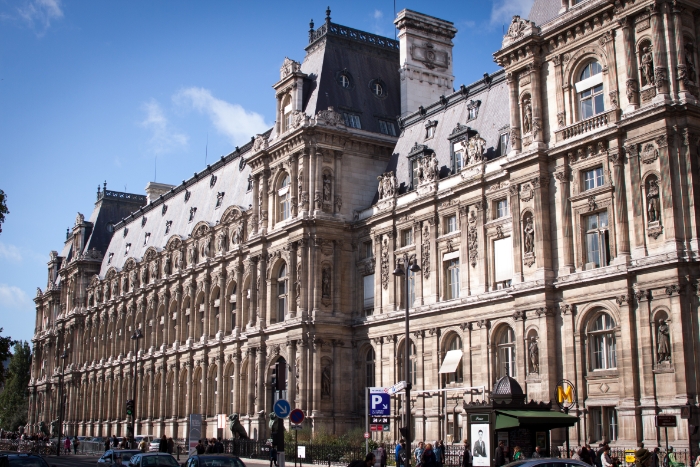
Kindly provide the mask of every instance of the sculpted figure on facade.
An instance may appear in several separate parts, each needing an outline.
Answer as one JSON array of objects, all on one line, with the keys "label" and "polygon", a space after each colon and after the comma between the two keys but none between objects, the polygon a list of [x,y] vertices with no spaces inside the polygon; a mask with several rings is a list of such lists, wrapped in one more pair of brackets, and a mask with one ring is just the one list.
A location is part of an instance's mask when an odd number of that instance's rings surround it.
[{"label": "sculpted figure on facade", "polygon": [[225,231],[222,230],[217,236],[217,253],[221,253],[225,252],[226,246],[226,235]]},{"label": "sculpted figure on facade", "polygon": [[539,373],[539,353],[538,340],[536,336],[532,336],[530,340],[529,348],[528,349],[530,364],[530,373]]},{"label": "sculpted figure on facade", "polygon": [[433,182],[436,180],[439,173],[437,156],[433,153],[428,156],[423,157],[419,162],[419,183],[428,182]]},{"label": "sculpted figure on facade", "polygon": [[124,275],[122,278],[122,289],[121,289],[123,293],[127,293],[129,289],[128,284],[128,276],[129,275],[125,274]]},{"label": "sculpted figure on facade", "polygon": [[655,85],[654,70],[653,57],[652,53],[648,47],[644,47],[642,51],[641,60],[641,66],[642,86]]},{"label": "sculpted figure on facade", "polygon": [[650,179],[648,183],[647,196],[647,205],[648,223],[659,222],[659,190],[658,181],[655,177]]},{"label": "sculpted figure on facade", "polygon": [[528,214],[525,219],[525,223],[523,228],[524,246],[524,250],[526,254],[534,252],[534,227],[532,215]]},{"label": "sculpted figure on facade", "polygon": [[131,289],[132,291],[137,289],[139,285],[137,269],[132,269],[130,273],[130,277]]},{"label": "sculpted figure on facade", "polygon": [[393,171],[389,171],[376,178],[379,182],[378,190],[379,194],[379,199],[381,200],[395,197],[397,193],[398,182],[395,175]]},{"label": "sculpted figure on facade", "polygon": [[141,274],[140,283],[145,287],[148,283],[148,269],[145,265],[141,270]]},{"label": "sculpted figure on facade", "polygon": [[165,275],[170,275],[172,271],[171,268],[173,267],[171,266],[172,262],[171,255],[167,254],[164,259],[163,270]]},{"label": "sculpted figure on facade", "polygon": [[323,177],[323,202],[326,203],[330,203],[331,201],[331,175],[329,174],[324,174]]},{"label": "sculpted figure on facade", "polygon": [[331,269],[329,266],[325,266],[322,271],[322,298],[326,299],[330,299],[331,295]]},{"label": "sculpted figure on facade", "polygon": [[151,280],[155,282],[158,278],[159,274],[159,266],[158,261],[157,259],[152,262],[151,267]]},{"label": "sculpted figure on facade", "polygon": [[[693,46],[690,42],[685,45],[685,54],[686,80],[686,84],[694,84],[696,80],[696,71],[694,63],[694,51]],[[679,75],[679,79],[682,79]]]},{"label": "sculpted figure on facade", "polygon": [[523,100],[523,132],[526,134],[532,132],[532,108],[531,101],[529,97]]},{"label": "sculpted figure on facade", "polygon": [[331,365],[325,365],[322,370],[322,396],[331,397]]},{"label": "sculpted figure on facade", "polygon": [[476,135],[469,139],[467,146],[468,164],[480,162],[483,160],[483,156],[485,151],[486,140],[480,137],[478,133]]},{"label": "sculpted figure on facade", "polygon": [[661,320],[658,324],[657,335],[657,362],[660,363],[666,362],[670,362],[671,358],[670,337],[669,326],[665,320]]},{"label": "sculpted figure on facade", "polygon": [[232,230],[231,239],[231,243],[234,245],[238,245],[243,243],[244,242],[243,233],[243,223],[241,220]]}]

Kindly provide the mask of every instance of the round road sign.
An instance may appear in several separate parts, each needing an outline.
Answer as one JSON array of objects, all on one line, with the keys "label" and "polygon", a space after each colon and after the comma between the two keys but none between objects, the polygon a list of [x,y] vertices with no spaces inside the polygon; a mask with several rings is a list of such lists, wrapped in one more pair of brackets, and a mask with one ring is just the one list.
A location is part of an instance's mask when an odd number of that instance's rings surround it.
[{"label": "round road sign", "polygon": [[370,434],[369,432],[365,432],[364,434],[364,438],[366,439],[370,438]]},{"label": "round road sign", "polygon": [[291,411],[291,407],[288,401],[283,399],[278,399],[280,400],[276,401],[273,407],[275,415],[280,418],[287,418]]},{"label": "round road sign", "polygon": [[292,410],[289,416],[290,422],[297,425],[301,424],[304,420],[305,416],[302,410],[297,408],[293,410]]}]

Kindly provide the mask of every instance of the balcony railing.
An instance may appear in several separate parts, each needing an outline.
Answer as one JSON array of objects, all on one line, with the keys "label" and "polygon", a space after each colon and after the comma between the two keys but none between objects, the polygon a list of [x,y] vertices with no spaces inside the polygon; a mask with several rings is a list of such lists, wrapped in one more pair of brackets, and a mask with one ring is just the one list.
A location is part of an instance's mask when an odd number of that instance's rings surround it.
[{"label": "balcony railing", "polygon": [[556,142],[563,141],[577,136],[596,131],[600,129],[607,128],[609,124],[617,122],[619,119],[619,109],[613,109],[575,123],[559,130],[555,131]]}]

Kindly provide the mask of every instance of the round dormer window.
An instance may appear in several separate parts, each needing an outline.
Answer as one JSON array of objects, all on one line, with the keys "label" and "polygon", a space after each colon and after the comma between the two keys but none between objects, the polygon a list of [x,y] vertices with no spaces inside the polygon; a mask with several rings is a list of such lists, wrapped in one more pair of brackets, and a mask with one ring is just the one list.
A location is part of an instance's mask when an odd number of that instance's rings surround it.
[{"label": "round dormer window", "polygon": [[349,77],[345,74],[340,74],[338,79],[338,83],[344,88],[349,88],[350,86],[350,81]]},{"label": "round dormer window", "polygon": [[381,98],[385,97],[385,83],[381,79],[377,78],[369,81],[369,88],[372,93],[377,97]]}]

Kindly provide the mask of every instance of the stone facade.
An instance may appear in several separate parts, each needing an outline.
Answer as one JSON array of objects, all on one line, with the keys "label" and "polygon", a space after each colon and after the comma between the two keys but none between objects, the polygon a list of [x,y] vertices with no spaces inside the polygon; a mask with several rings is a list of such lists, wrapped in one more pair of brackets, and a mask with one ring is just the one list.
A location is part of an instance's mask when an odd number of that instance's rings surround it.
[{"label": "stone facade", "polygon": [[[388,386],[403,379],[405,280],[391,274],[396,266],[414,260],[422,269],[410,278],[412,412],[417,439],[461,440],[466,434],[463,404],[485,398],[498,377],[512,375],[534,401],[551,401],[558,381],[569,380],[577,387],[575,413],[581,422],[569,432],[573,444],[609,438],[621,446],[658,445],[662,435],[655,427],[656,413],[680,414],[683,407],[692,407],[690,423],[697,425],[698,239],[699,127],[695,40],[699,25],[694,5],[656,1],[629,2],[536,0],[529,20],[514,17],[495,59],[502,69],[473,84],[435,98],[432,87],[451,79],[453,25],[448,22],[403,10],[396,19],[401,43],[346,28],[329,21],[311,32],[304,63],[286,59],[275,87],[278,116],[276,126],[177,187],[152,189],[148,204],[117,222],[98,226],[103,207],[99,200],[89,223],[79,218],[61,254],[52,254],[47,291],[38,292],[35,355],[30,392],[30,424],[55,418],[57,386],[65,362],[66,426],[69,434],[126,433],[125,401],[131,397],[136,367],[136,433],[184,435],[188,413],[204,413],[208,435],[214,435],[217,413],[239,413],[248,432],[259,439],[267,435],[264,420],[276,397],[286,397],[307,413],[314,430],[341,432],[364,425],[364,386]],[[679,419],[679,427],[668,432],[676,449],[690,445],[688,422]],[[446,351],[463,351],[456,371],[439,373]],[[112,239],[94,248],[87,231],[106,228]],[[395,398],[391,438],[397,438],[402,401]],[[132,334],[141,329],[137,356]],[[564,432],[553,432],[553,442],[561,442]]]}]

